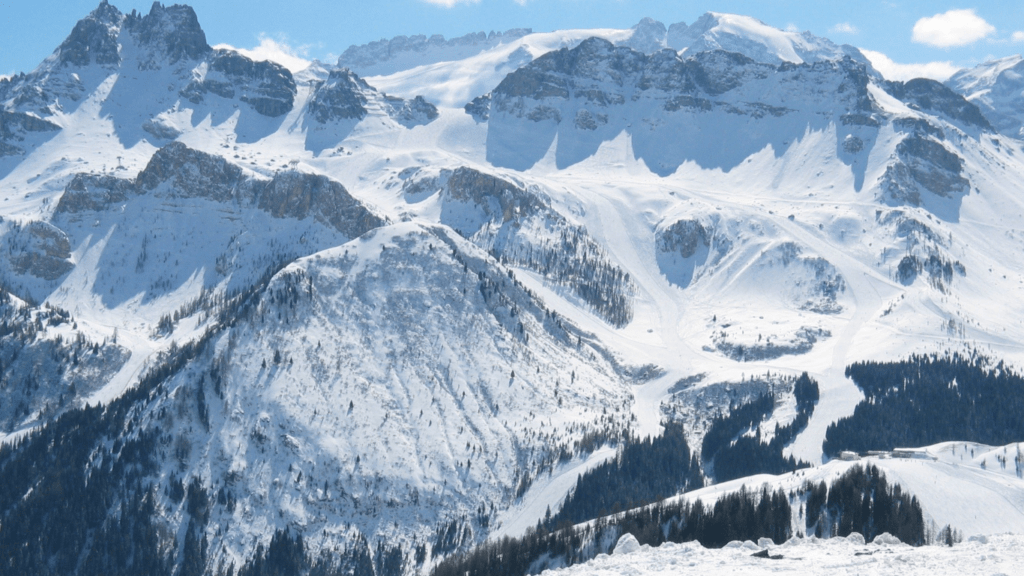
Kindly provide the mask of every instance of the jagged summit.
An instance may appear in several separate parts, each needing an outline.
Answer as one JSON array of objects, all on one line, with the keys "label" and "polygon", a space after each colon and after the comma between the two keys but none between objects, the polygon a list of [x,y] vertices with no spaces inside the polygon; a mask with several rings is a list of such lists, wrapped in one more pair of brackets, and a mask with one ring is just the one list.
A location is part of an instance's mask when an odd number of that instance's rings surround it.
[{"label": "jagged summit", "polygon": [[86,66],[90,64],[115,65],[120,63],[120,33],[123,29],[136,37],[139,44],[157,49],[173,63],[182,60],[194,60],[202,57],[211,50],[195,12],[189,5],[174,5],[167,7],[155,1],[149,13],[144,16],[134,10],[126,15],[105,0],[96,9],[77,23],[68,37],[57,49],[56,54],[60,63],[65,65]]},{"label": "jagged summit", "polygon": [[[851,50],[813,36],[774,29],[750,17],[711,13],[691,25],[644,19],[631,28],[395,39],[347,55],[373,57],[351,68],[316,62],[299,73],[229,48],[211,48],[193,9],[159,4],[127,15],[102,2],[35,72],[0,81],[0,544],[12,572],[70,574],[326,573],[410,576],[431,573],[442,559],[471,545],[523,534],[555,538],[562,502],[592,500],[594,511],[622,509],[587,477],[630,491],[651,474],[681,477],[662,457],[682,454],[708,480],[781,471],[797,460],[820,464],[850,439],[906,443],[910,430],[862,426],[863,406],[889,410],[911,386],[887,386],[884,374],[913,372],[950,402],[1024,394],[970,395],[987,380],[958,364],[938,373],[913,364],[873,368],[869,379],[848,378],[850,366],[984,350],[995,380],[1024,363],[1024,248],[1021,140],[993,132],[984,103],[1020,74],[1020,59],[993,63],[946,86],[930,80],[887,82]],[[996,401],[990,409],[1018,425],[1018,404]],[[1014,457],[999,439],[988,466],[1000,468]],[[674,482],[635,496],[649,502],[680,490]],[[767,441],[776,461],[738,457]],[[1024,510],[1012,510],[996,527],[1022,525]],[[798,514],[792,529],[814,533]],[[792,509],[808,508],[797,491]],[[927,514],[945,506],[921,501]]]},{"label": "jagged summit", "polygon": [[177,4],[167,7],[159,2],[154,2],[149,13],[141,17],[133,11],[126,19],[126,28],[138,36],[141,43],[161,47],[172,64],[180,60],[193,60],[201,58],[211,50],[206,40],[206,36],[200,25],[196,14],[191,6]]}]

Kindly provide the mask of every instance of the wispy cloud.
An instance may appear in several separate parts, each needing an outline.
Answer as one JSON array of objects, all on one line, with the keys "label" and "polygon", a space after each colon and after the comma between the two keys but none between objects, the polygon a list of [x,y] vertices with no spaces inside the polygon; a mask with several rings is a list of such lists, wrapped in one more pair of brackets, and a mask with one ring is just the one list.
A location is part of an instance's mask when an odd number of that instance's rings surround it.
[{"label": "wispy cloud", "polygon": [[[479,3],[480,0],[420,0],[427,3],[447,8],[451,8],[459,4],[474,4]],[[523,5],[524,1],[516,0],[517,4],[518,3]]]},{"label": "wispy cloud", "polygon": [[796,33],[800,32],[800,31],[799,27],[795,24],[793,23],[789,23],[786,27],[786,32]]},{"label": "wispy cloud", "polygon": [[944,82],[960,69],[949,61],[937,61],[933,62],[904,64],[896,62],[883,53],[864,49],[859,49],[871,63],[886,79],[904,81],[916,78],[928,78]]},{"label": "wispy cloud", "polygon": [[262,33],[258,36],[259,45],[250,49],[238,48],[225,44],[219,44],[213,48],[222,48],[233,49],[248,57],[258,61],[268,60],[280,64],[292,72],[298,72],[308,67],[312,63],[308,59],[308,53],[310,46],[303,46],[295,47],[290,45],[286,37],[273,38]]},{"label": "wispy cloud", "polygon": [[1014,31],[1011,37],[1011,41],[1017,43],[1024,43],[1024,31]]},{"label": "wispy cloud", "polygon": [[833,33],[852,34],[856,34],[860,31],[856,27],[851,24],[847,22],[835,24],[829,31]]},{"label": "wispy cloud", "polygon": [[940,48],[969,45],[994,33],[996,29],[985,20],[976,14],[972,8],[963,10],[952,10],[934,16],[922,18],[915,23],[912,33],[912,41]]}]

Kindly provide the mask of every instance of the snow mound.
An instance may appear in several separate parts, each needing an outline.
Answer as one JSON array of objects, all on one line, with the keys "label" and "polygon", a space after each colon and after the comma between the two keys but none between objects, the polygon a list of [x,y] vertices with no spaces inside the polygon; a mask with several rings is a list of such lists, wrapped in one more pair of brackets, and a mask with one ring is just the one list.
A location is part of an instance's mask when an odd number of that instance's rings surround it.
[{"label": "snow mound", "polygon": [[613,551],[613,555],[627,555],[638,551],[642,548],[636,538],[631,533],[627,533],[622,536],[618,540]]}]

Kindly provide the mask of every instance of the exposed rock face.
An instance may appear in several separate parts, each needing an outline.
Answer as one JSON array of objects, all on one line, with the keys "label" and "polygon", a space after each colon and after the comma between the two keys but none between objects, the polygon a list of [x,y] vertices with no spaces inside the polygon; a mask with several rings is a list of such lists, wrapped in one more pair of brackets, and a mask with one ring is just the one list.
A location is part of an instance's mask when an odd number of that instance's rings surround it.
[{"label": "exposed rock face", "polygon": [[296,91],[296,86],[292,74],[281,65],[268,61],[256,62],[236,52],[228,50],[216,50],[210,63],[209,71],[204,78],[194,80],[181,91],[182,96],[197,104],[203,102],[206,95],[211,94],[231,100],[236,97],[264,116],[275,117],[285,114],[293,108]]},{"label": "exposed rock face", "polygon": [[158,150],[135,181],[106,176],[79,174],[69,183],[56,208],[58,215],[110,209],[113,205],[127,201],[134,195],[157,194],[177,198],[204,198],[212,201],[252,206],[279,218],[304,219],[311,216],[322,224],[333,228],[352,238],[385,224],[386,220],[376,215],[351,196],[341,184],[323,176],[290,171],[280,173],[268,181],[244,174],[241,168],[220,157],[192,149],[179,142],[174,142]]},{"label": "exposed rock face", "polygon": [[17,240],[11,254],[11,261],[14,271],[18,274],[28,274],[46,280],[54,280],[61,277],[73,268],[70,251],[70,242],[66,233],[49,223],[38,221],[28,224],[16,234]]},{"label": "exposed rock face", "polygon": [[[602,143],[626,132],[631,137],[634,155],[660,176],[669,174],[690,159],[704,167],[728,170],[753,153],[770,145],[777,155],[792,142],[802,137],[807,127],[823,131],[832,123],[842,127],[837,136],[860,138],[849,145],[844,162],[852,166],[856,156],[865,154],[877,131],[876,108],[867,88],[872,78],[866,65],[848,58],[805,64],[763,64],[737,53],[719,51],[701,52],[685,58],[667,49],[648,55],[592,37],[574,48],[550,52],[510,74],[491,93],[488,115],[488,158],[492,163],[521,170],[531,168],[557,140],[555,160],[560,169],[593,155]],[[679,138],[679,134],[697,134],[712,131],[729,133],[729,147],[707,139]],[[484,115],[482,100],[466,109],[479,121]]]},{"label": "exposed rock face", "polygon": [[58,59],[63,65],[87,66],[93,63],[103,65],[116,65],[120,63],[119,50],[117,36],[123,15],[118,9],[110,5],[104,0],[93,12],[76,24],[71,33],[58,49]]},{"label": "exposed rock face", "polygon": [[327,80],[316,89],[307,106],[308,112],[318,123],[325,124],[332,121],[352,119],[360,120],[367,115],[367,93],[373,90],[362,78],[347,69],[331,71]]},{"label": "exposed rock face", "polygon": [[392,96],[386,96],[385,100],[390,116],[399,123],[407,127],[428,124],[440,115],[435,105],[428,102],[421,96],[416,96],[412,100],[408,100]]},{"label": "exposed rock face", "polygon": [[655,233],[656,254],[660,269],[671,282],[683,288],[688,287],[704,273],[707,269],[720,261],[730,251],[732,244],[726,235],[715,234],[715,224],[711,222],[704,223],[697,219],[681,219]]},{"label": "exposed rock face", "polygon": [[[46,63],[37,71],[0,84],[0,100],[9,109],[19,109],[47,115],[55,113],[76,102],[96,85],[84,86],[76,69],[92,65],[127,68],[134,74],[174,66],[175,86],[180,96],[195,104],[201,104],[210,96],[239,100],[264,116],[279,117],[292,109],[297,91],[291,72],[276,63],[255,61],[232,50],[214,50],[209,46],[194,10],[186,5],[165,6],[156,1],[146,16],[135,12],[125,15],[104,1],[88,16],[79,22],[55,53],[54,64]],[[173,138],[172,132],[148,123],[146,130],[162,139]],[[122,49],[125,44],[134,47],[126,52],[130,61],[122,61]]]},{"label": "exposed rock face", "polygon": [[21,154],[24,150],[13,142],[22,142],[31,133],[59,132],[60,127],[48,121],[29,114],[17,112],[9,112],[0,110],[0,157]]},{"label": "exposed rock face", "polygon": [[[446,199],[473,204],[483,211],[485,221],[503,224],[517,218],[527,218],[537,215],[540,211],[549,208],[539,198],[513,183],[473,169],[463,167],[455,170],[448,178]],[[463,225],[459,232],[465,236],[471,236],[479,230]]]},{"label": "exposed rock face", "polygon": [[324,176],[292,172],[285,172],[277,175],[268,183],[258,186],[258,207],[278,218],[290,218],[303,219],[310,215],[323,224],[334,228],[351,238],[355,238],[370,230],[384,225],[386,221],[369,211],[360,202],[353,198],[341,184]]},{"label": "exposed rock face", "polygon": [[869,111],[873,109],[866,90],[869,76],[863,66],[849,59],[803,66],[787,65],[780,67],[758,63],[740,54],[720,51],[704,52],[685,59],[667,51],[648,55],[623,47],[617,48],[603,39],[591,38],[572,49],[563,49],[546,54],[530,64],[508,75],[492,94],[493,110],[508,111],[520,116],[531,116],[528,100],[551,101],[575,98],[584,104],[605,107],[620,105],[646,97],[657,99],[666,111],[692,109],[707,111],[724,108],[733,113],[761,116],[767,114],[782,115],[792,111],[780,106],[770,107],[761,102],[743,103],[722,101],[716,98],[738,88],[765,82],[797,82],[812,74],[838,80],[836,90],[828,92],[828,104],[834,104],[836,91],[851,110]]},{"label": "exposed rock face", "polygon": [[76,175],[66,187],[55,209],[55,213],[74,213],[105,210],[115,204],[126,202],[131,194],[135,193],[136,189],[130,180],[105,175],[81,174]]},{"label": "exposed rock face", "polygon": [[476,122],[484,122],[489,119],[491,100],[491,95],[489,92],[488,94],[481,96],[475,98],[464,106],[464,110],[473,117]]},{"label": "exposed rock face", "polygon": [[326,81],[318,85],[307,106],[307,113],[320,124],[348,120],[360,120],[366,117],[371,108],[378,108],[397,122],[407,127],[426,124],[438,117],[437,107],[427,102],[421,95],[409,100],[384,94],[379,92],[356,74],[347,69],[331,71]]},{"label": "exposed rock face", "polygon": [[697,252],[698,246],[703,246],[706,250],[711,244],[711,233],[698,220],[679,220],[667,229],[657,235],[657,245],[659,250],[665,252],[677,252],[684,258],[690,258]]},{"label": "exposed rock face", "polygon": [[896,152],[897,160],[888,167],[883,177],[881,186],[888,200],[918,205],[925,201],[921,192],[927,192],[943,198],[951,198],[965,194],[970,191],[970,183],[963,175],[964,160],[933,139],[918,135],[914,135],[906,138],[897,145]]},{"label": "exposed rock face", "polygon": [[148,15],[140,17],[134,12],[125,20],[126,28],[136,36],[141,44],[157,48],[172,64],[182,60],[199,60],[212,50],[207,43],[205,34],[200,25],[196,13],[189,5],[175,5],[167,7],[158,2],[154,2]]},{"label": "exposed rock face", "polygon": [[919,78],[905,82],[887,82],[884,86],[887,92],[907,104],[912,108],[938,114],[953,122],[967,126],[989,131],[994,129],[976,105],[970,102],[946,86],[934,80]]},{"label": "exposed rock face", "polygon": [[244,179],[240,168],[221,157],[208,154],[190,148],[179,142],[174,142],[158,150],[151,159],[147,166],[138,176],[135,186],[142,193],[151,192],[166,183],[168,194],[179,197],[201,197],[221,202],[227,202],[235,198]]}]

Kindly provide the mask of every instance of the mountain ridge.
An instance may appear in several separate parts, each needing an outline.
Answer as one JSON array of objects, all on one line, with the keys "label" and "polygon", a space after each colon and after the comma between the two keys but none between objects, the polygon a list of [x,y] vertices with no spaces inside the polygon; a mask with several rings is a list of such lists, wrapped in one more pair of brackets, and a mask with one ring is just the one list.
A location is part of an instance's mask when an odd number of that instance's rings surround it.
[{"label": "mountain ridge", "polygon": [[[497,35],[400,52],[459,60],[402,60],[415,66],[365,77],[358,70],[318,63],[294,75],[282,66],[211,48],[191,8],[156,4],[148,15],[122,14],[104,1],[36,71],[0,83],[0,445],[0,473],[6,476],[0,539],[23,552],[11,561],[25,571],[45,557],[66,573],[138,569],[209,574],[290,558],[375,576],[427,573],[444,558],[496,537],[521,535],[556,512],[579,477],[678,423],[695,452],[709,425],[763,394],[775,403],[733,439],[761,451],[779,429],[791,430],[776,460],[820,464],[836,455],[822,446],[831,424],[854,414],[866,394],[845,374],[849,365],[955,352],[1022,366],[1024,208],[1015,181],[1024,170],[1021,141],[999,130],[982,101],[934,81],[888,82],[844,48],[763,26],[752,18],[715,14],[687,27],[644,20],[633,29]],[[801,412],[790,382],[805,373],[821,388],[813,413]],[[760,53],[664,47],[688,34]],[[48,495],[65,483],[76,491],[63,509],[47,507]],[[923,513],[942,518],[934,500]],[[57,534],[79,548],[62,549]]]}]

